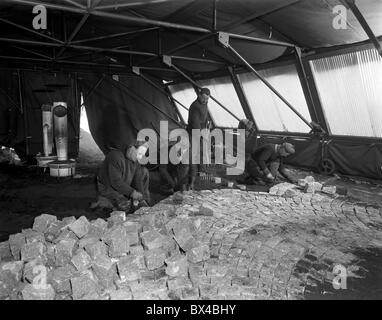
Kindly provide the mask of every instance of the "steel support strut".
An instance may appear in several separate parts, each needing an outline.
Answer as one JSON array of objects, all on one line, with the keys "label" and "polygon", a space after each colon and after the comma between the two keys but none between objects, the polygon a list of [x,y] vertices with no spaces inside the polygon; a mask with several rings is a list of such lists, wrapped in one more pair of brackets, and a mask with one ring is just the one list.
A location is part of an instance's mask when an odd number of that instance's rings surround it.
[{"label": "steel support strut", "polygon": [[309,126],[312,130],[316,127],[311,123],[286,100],[269,82],[254,69],[250,63],[246,61],[246,59],[239,54],[229,43],[229,34],[225,33],[219,33],[218,35],[218,39],[221,44],[226,48],[230,50],[237,58],[243,62],[250,71],[260,80],[281,100],[300,118],[303,122]]},{"label": "steel support strut", "polygon": [[137,75],[138,75],[144,80],[157,89],[162,93],[173,100],[186,110],[189,111],[189,109],[181,103],[181,102],[174,98],[169,96],[167,92],[162,88],[147,77],[141,73],[141,68],[137,67],[132,67],[132,71]]},{"label": "steel support strut", "polygon": [[247,119],[251,120],[253,122],[256,129],[258,132],[258,127],[250,108],[248,101],[245,95],[241,84],[239,81],[237,76],[234,71],[232,67],[228,67],[228,69],[233,85],[238,97],[243,109],[245,115]]},{"label": "steel support strut", "polygon": [[119,81],[117,81],[111,78],[111,84],[115,86],[116,87],[118,87],[117,84],[119,84],[119,87],[123,89],[127,94],[133,97],[139,101],[153,108],[166,117],[172,121],[180,127],[183,127],[182,123],[181,123],[177,120],[173,118],[162,110],[135,92],[125,84]]},{"label": "steel support strut", "polygon": [[[200,33],[210,34],[214,33],[210,29],[175,23],[146,18],[144,17],[135,17],[119,14],[101,11],[97,10],[99,8],[96,8],[93,10],[82,9],[77,7],[67,6],[33,0],[8,0],[15,3],[17,3],[32,6],[39,5],[43,5],[48,8],[64,11],[77,13],[82,14],[90,13],[90,15],[98,16],[117,20],[133,22],[133,23],[144,24],[168,28]],[[231,33],[230,36],[233,38],[261,43],[264,43],[272,45],[290,47],[294,47],[294,44],[286,42],[272,40],[268,39],[253,37]]]},{"label": "steel support strut", "polygon": [[375,47],[382,58],[382,48],[380,44],[380,43],[373,32],[371,28],[355,3],[355,0],[343,0],[345,4],[347,4],[350,8],[350,9],[368,36],[373,43]]},{"label": "steel support strut", "polygon": [[313,79],[313,75],[308,61],[303,62],[300,48],[296,47],[295,50],[297,72],[299,75],[300,81],[305,97],[310,114],[311,115],[312,123],[317,129],[320,128],[322,133],[326,133],[329,132],[328,127],[325,116],[322,109],[315,84]]},{"label": "steel support strut", "polygon": [[[201,86],[195,82],[195,81],[179,68],[172,63],[172,60],[170,56],[163,56],[163,63],[170,67],[177,71],[177,72],[185,78],[191,83],[199,89],[201,89]],[[242,120],[238,117],[227,108],[215,98],[211,95],[210,94],[210,98],[228,113],[233,117],[239,121]]]}]

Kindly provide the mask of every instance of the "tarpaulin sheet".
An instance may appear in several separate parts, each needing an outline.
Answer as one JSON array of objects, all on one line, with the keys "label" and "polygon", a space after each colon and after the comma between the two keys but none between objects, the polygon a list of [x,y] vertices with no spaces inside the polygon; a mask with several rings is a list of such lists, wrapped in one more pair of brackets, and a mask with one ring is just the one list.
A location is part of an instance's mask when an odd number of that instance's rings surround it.
[{"label": "tarpaulin sheet", "polygon": [[328,146],[328,157],[335,161],[336,167],[339,172],[349,174],[347,175],[363,176],[378,179],[382,178],[382,143],[376,143],[366,144],[354,142],[345,142],[335,141]]},{"label": "tarpaulin sheet", "polygon": [[78,154],[79,140],[79,124],[80,114],[79,107],[80,103],[79,96],[76,102],[75,85],[75,81],[71,76],[61,73],[29,72],[22,72],[22,81],[23,103],[26,113],[27,129],[27,141],[30,155],[35,155],[40,152],[43,153],[42,113],[41,108],[43,104],[52,104],[55,102],[66,102],[68,109],[68,155],[75,158]]},{"label": "tarpaulin sheet", "polygon": [[[377,179],[382,179],[382,143],[354,142],[347,141],[340,139],[333,138],[327,146],[323,156],[332,160],[335,164],[336,172],[347,175],[362,176]],[[292,156],[288,157],[284,162],[299,167],[304,167],[317,170],[321,159],[321,147],[319,138],[311,139],[288,138],[285,140],[281,137],[262,136],[259,140],[259,145],[266,143],[280,143],[287,141],[294,144],[297,152]]]},{"label": "tarpaulin sheet", "polygon": [[25,139],[24,130],[23,113],[22,115],[19,102],[18,85],[18,76],[16,71],[5,69],[1,70],[0,85],[0,146],[3,146],[15,148],[21,155],[25,150]]},{"label": "tarpaulin sheet", "polygon": [[[132,143],[136,140],[138,131],[142,129],[152,129],[159,134],[160,130],[160,121],[167,121],[169,130],[170,131],[181,126],[170,119],[178,120],[176,111],[167,96],[140,78],[135,76],[131,77],[119,76],[118,82],[109,77],[105,77],[96,89],[87,98],[86,95],[100,79],[100,75],[84,75],[80,81],[80,86],[84,96],[90,131],[95,141],[101,150],[106,154],[111,147],[121,149]],[[154,107],[138,98],[134,95],[140,96],[159,109],[164,113],[158,112]],[[133,93],[128,92],[123,85],[127,86]]]}]

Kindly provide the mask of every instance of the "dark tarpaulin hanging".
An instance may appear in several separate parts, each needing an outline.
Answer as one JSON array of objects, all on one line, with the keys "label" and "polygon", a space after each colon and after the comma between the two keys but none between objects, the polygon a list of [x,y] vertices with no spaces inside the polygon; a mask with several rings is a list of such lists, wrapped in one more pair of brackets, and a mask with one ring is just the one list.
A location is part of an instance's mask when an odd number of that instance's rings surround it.
[{"label": "dark tarpaulin hanging", "polygon": [[[336,171],[342,174],[368,177],[374,179],[382,179],[382,143],[351,142],[338,138],[332,138],[330,143],[326,147],[325,157],[330,159],[334,162]],[[322,158],[321,153],[321,145],[319,138],[292,138],[288,137],[284,141],[283,137],[272,137],[262,136],[257,143],[260,145],[266,143],[280,143],[287,141],[293,143],[296,149],[296,153],[292,156],[288,157],[285,162],[297,167],[303,167],[313,169],[318,169],[320,163]]]},{"label": "dark tarpaulin hanging", "polygon": [[16,70],[3,69],[1,72],[0,83],[0,146],[3,146],[15,148],[17,153],[21,156],[25,154],[25,144],[24,125],[23,116],[19,102],[18,77]]},{"label": "dark tarpaulin hanging", "polygon": [[[124,76],[118,76],[118,82],[106,76],[96,89],[87,98],[86,96],[100,79],[100,75],[83,75],[80,80],[80,84],[81,90],[84,94],[85,104],[90,130],[99,148],[106,154],[111,147],[121,149],[135,141],[139,130],[147,128],[159,133],[160,127],[160,121],[168,121],[169,131],[181,127],[169,118],[178,120],[177,114],[170,101],[164,94],[137,76],[130,77]],[[137,96],[141,97],[153,105],[160,109],[163,113],[159,112],[152,106],[138,98]],[[168,118],[162,113],[168,114]],[[131,92],[127,91],[131,88]]]}]

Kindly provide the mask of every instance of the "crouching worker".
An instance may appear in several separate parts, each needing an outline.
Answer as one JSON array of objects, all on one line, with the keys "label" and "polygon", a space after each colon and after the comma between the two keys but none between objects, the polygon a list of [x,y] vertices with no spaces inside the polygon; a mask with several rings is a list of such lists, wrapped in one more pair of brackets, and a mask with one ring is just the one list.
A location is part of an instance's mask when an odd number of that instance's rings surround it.
[{"label": "crouching worker", "polygon": [[246,163],[246,171],[249,177],[253,179],[253,183],[264,185],[265,183],[269,184],[274,183],[276,178],[279,173],[291,183],[297,183],[297,179],[290,174],[284,166],[283,159],[295,153],[295,149],[293,145],[289,143],[285,143],[281,144],[266,144],[259,147],[251,154],[251,158]]},{"label": "crouching worker", "polygon": [[92,205],[93,209],[97,207],[130,212],[135,208],[149,205],[150,201],[149,184],[149,171],[137,161],[145,155],[148,148],[147,143],[138,142],[134,145],[128,146],[123,152],[114,148],[107,154],[103,163],[100,168],[97,180],[98,192],[98,202]]}]

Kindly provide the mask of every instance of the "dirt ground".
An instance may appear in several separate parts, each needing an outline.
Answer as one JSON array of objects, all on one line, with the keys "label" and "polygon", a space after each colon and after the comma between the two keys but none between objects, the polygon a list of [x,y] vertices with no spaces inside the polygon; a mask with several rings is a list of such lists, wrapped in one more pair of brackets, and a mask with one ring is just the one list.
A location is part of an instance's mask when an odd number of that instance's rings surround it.
[{"label": "dirt ground", "polygon": [[[346,195],[343,200],[337,200],[311,197],[307,203],[299,201],[307,195],[297,195],[297,204],[267,194],[268,187],[246,186],[247,191],[263,191],[259,193],[248,193],[249,198],[237,197],[246,191],[233,190],[227,193],[227,187],[220,187],[207,179],[197,180],[197,189],[204,190],[190,195],[190,205],[212,201],[208,197],[211,189],[214,195],[222,194],[219,201],[211,202],[226,215],[227,226],[233,225],[233,230],[237,232],[237,224],[256,224],[256,243],[264,242],[264,254],[257,254],[251,259],[254,268],[264,264],[273,265],[268,259],[277,259],[279,253],[291,248],[283,246],[296,236],[296,245],[305,241],[309,244],[316,244],[315,250],[295,256],[291,255],[291,263],[299,262],[293,268],[286,264],[282,265],[291,281],[286,283],[287,287],[276,291],[274,281],[268,281],[266,268],[263,282],[273,288],[268,295],[271,299],[297,297],[301,296],[305,299],[365,299],[372,298],[381,299],[381,267],[382,251],[377,241],[378,246],[370,247],[369,243],[380,230],[380,224],[374,223],[374,216],[359,216],[361,209],[376,211],[373,205],[382,208],[382,188],[380,182],[351,177],[321,176],[308,171],[292,169],[295,176],[301,178],[311,174],[324,185],[336,185],[338,194]],[[53,214],[61,219],[68,216],[85,216],[90,220],[109,217],[109,213],[90,210],[88,205],[96,199],[96,190],[95,177],[100,163],[95,162],[78,165],[75,178],[51,178],[48,173],[37,167],[24,167],[0,163],[0,242],[8,240],[9,235],[18,233],[23,229],[31,228],[35,217],[43,213]],[[319,252],[333,246],[333,258],[328,268],[332,268],[333,263],[339,259],[339,249],[355,257],[354,267],[362,272],[349,280],[352,290],[338,292],[332,288],[329,280],[315,273],[329,274],[319,268],[322,259]],[[150,188],[153,204],[167,200],[165,195],[160,194],[161,185],[157,172],[153,171],[150,174],[151,183]],[[226,234],[228,241],[232,235],[217,227],[223,222],[219,219],[215,222],[217,230],[206,234]],[[265,216],[253,215],[253,210],[264,209]],[[270,250],[278,238],[281,247]],[[247,246],[254,242],[252,240],[242,242]],[[228,255],[224,261],[231,261]],[[291,227],[289,234],[284,231]],[[222,199],[226,199],[226,203],[220,203]],[[312,222],[318,224],[312,228]],[[292,207],[285,208],[286,203]],[[299,212],[297,206],[302,206]],[[236,185],[234,189],[241,187]],[[327,206],[331,208],[329,213]]]},{"label": "dirt ground", "polygon": [[[91,202],[96,200],[96,189],[95,178],[100,162],[77,165],[75,178],[54,178],[49,176],[49,172],[37,167],[25,167],[6,164],[0,164],[0,241],[8,240],[8,235],[19,232],[24,228],[30,228],[35,217],[43,213],[50,213],[62,218],[68,216],[78,217],[84,214],[88,219],[105,218],[109,217],[107,213],[90,211],[89,207]],[[339,192],[346,192],[364,202],[375,203],[382,203],[382,190],[380,185],[363,180],[356,180],[349,178],[328,177],[315,175],[316,179],[327,184],[333,184],[337,185]],[[159,194],[161,187],[158,172],[150,172],[151,181],[150,186],[153,204],[162,200],[167,196]],[[217,185],[210,181],[200,180],[197,185],[199,189],[208,189],[217,188]],[[301,170],[294,170],[295,176],[304,177],[313,173]],[[268,187],[247,186],[247,190],[260,191],[267,191]]]},{"label": "dirt ground", "polygon": [[[9,235],[20,232],[22,228],[30,228],[35,217],[43,213],[51,213],[61,218],[69,216],[73,216],[78,217],[84,215],[89,219],[104,218],[108,217],[107,213],[96,211],[89,210],[90,203],[96,200],[96,184],[95,179],[98,168],[97,164],[81,166],[76,170],[77,175],[73,178],[54,178],[49,176],[49,172],[43,172],[42,168],[32,167],[26,167],[14,166],[6,164],[0,164],[0,242],[7,240]],[[154,190],[151,194],[154,204],[166,197]],[[154,182],[156,178],[156,173],[152,173]]]}]

